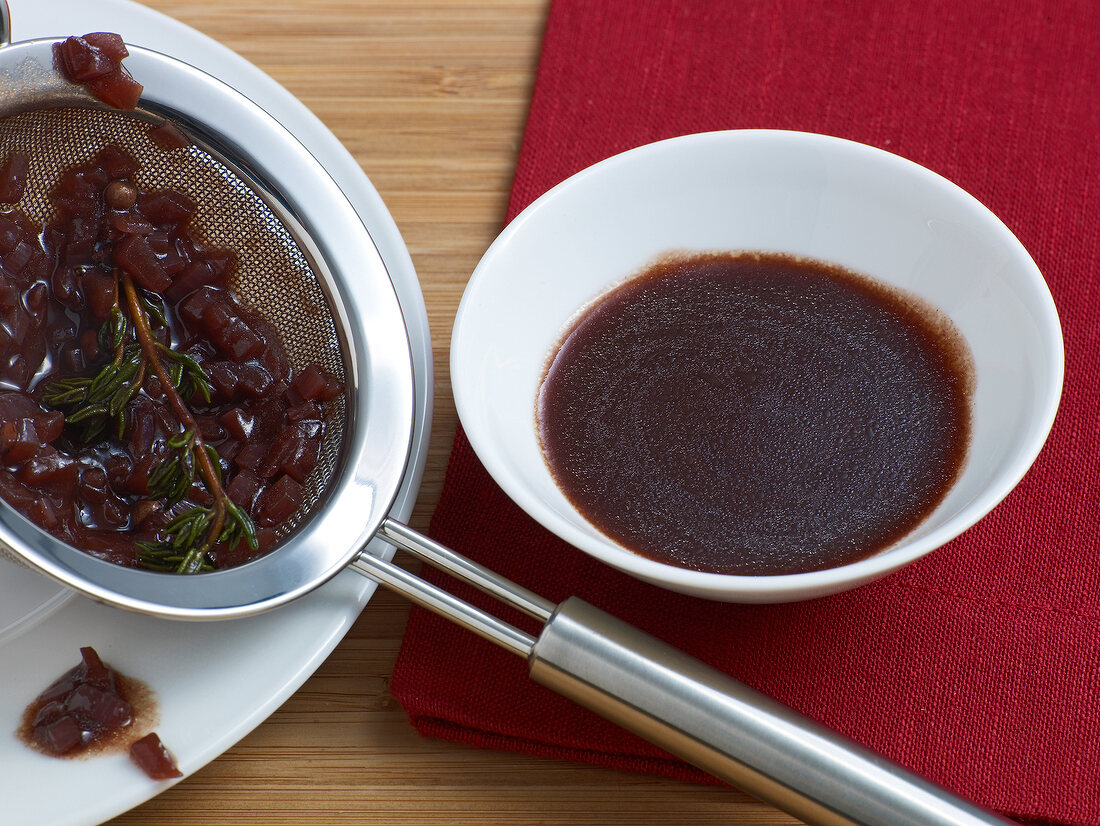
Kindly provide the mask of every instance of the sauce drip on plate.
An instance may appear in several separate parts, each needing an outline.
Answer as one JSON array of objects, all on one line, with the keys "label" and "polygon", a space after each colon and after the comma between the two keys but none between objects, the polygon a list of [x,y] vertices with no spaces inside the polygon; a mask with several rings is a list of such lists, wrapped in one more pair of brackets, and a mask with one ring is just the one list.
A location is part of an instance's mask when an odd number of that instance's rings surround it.
[{"label": "sauce drip on plate", "polygon": [[611,292],[582,315],[554,355],[538,395],[537,422],[545,459],[562,492],[587,519],[613,540],[641,555],[686,568],[728,574],[785,574],[829,568],[868,557],[904,537],[938,505],[961,471],[968,445],[972,370],[967,345],[946,319],[914,298],[836,266],[775,254],[729,253],[667,258]]},{"label": "sauce drip on plate", "polygon": [[152,691],[142,682],[119,673],[103,662],[93,647],[81,647],[81,663],[61,675],[26,708],[17,734],[24,743],[46,755],[66,758],[84,756],[128,748],[132,761],[152,779],[165,780],[182,776],[171,753],[166,749],[156,733],[147,731],[157,717]]}]

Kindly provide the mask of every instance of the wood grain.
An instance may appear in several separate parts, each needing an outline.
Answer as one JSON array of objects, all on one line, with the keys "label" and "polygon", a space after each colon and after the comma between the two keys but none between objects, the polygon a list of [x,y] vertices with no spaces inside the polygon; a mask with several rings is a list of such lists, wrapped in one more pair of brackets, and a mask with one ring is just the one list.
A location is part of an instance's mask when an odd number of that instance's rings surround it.
[{"label": "wood grain", "polygon": [[[456,421],[449,385],[447,349],[453,317],[469,274],[502,225],[538,57],[548,0],[394,0],[143,0],[148,4],[229,46],[278,80],[317,114],[358,159],[390,209],[410,251],[425,296],[434,347],[436,403],[425,479],[411,522],[424,529],[437,500]],[[357,624],[317,673],[264,724],[209,766],[144,805],[112,821],[115,826],[165,824],[196,826],[351,824],[683,824],[704,823],[789,824],[797,822],[730,789],[692,785],[419,738],[387,688],[409,609],[401,599],[379,592]]]}]

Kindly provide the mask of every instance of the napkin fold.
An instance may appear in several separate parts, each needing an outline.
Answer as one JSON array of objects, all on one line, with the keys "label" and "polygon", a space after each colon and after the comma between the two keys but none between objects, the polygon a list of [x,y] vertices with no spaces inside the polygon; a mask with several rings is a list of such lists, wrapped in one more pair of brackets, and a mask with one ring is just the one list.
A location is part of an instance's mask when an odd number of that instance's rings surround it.
[{"label": "napkin fold", "polygon": [[[844,594],[803,603],[767,606],[726,605],[665,592],[603,566],[539,528],[496,487],[459,431],[431,532],[435,538],[553,600],[579,595],[980,804],[1022,818],[1100,826],[1100,357],[1100,48],[1100,6],[1091,1],[916,0],[911,3],[847,0],[555,0],[550,9],[533,97],[511,198],[509,218],[558,181],[607,156],[654,140],[700,131],[743,128],[797,129],[844,137],[897,153],[946,176],[986,204],[1016,233],[1044,273],[1058,306],[1065,334],[1067,373],[1062,406],[1047,446],[1020,485],[992,514],[954,542],[886,579]],[[422,610],[414,609],[394,675],[393,691],[423,735],[704,782],[703,774],[528,681],[524,662]],[[493,603],[460,586],[459,593],[486,607]]]}]

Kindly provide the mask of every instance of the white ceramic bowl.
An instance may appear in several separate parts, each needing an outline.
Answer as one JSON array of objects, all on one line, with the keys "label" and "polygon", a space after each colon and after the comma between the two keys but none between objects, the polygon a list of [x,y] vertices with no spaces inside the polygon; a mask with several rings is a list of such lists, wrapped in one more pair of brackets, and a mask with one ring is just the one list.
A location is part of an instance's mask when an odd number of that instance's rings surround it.
[{"label": "white ceramic bowl", "polygon": [[[1064,356],[1058,316],[1044,279],[1023,246],[991,212],[954,184],[918,165],[881,150],[835,138],[796,132],[746,130],[698,134],[642,146],[594,165],[549,191],[518,216],[489,248],[473,274],[458,311],[451,344],[451,374],[459,417],[474,449],[497,483],[537,521],[576,547],[621,570],[673,590],[723,601],[770,602],[805,599],[849,589],[887,574],[948,542],[990,511],[1021,479],[1047,438],[1060,398]],[[964,471],[938,508],[905,539],[867,559],[828,570],[777,576],[736,576],[692,571],[643,558],[609,540],[576,511],[558,489],[541,455],[535,424],[536,395],[548,360],[577,311],[669,250],[763,250],[802,255],[843,266],[921,296],[949,315],[971,348],[975,370],[971,442]]]}]

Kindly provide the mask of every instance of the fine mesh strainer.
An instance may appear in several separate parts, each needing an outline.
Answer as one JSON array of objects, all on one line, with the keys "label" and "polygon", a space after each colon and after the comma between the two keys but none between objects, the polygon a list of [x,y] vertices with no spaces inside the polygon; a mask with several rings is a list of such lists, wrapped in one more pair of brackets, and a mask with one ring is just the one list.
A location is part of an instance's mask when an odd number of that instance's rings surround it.
[{"label": "fine mesh strainer", "polygon": [[[188,192],[201,211],[192,225],[206,242],[239,251],[239,266],[231,285],[244,305],[267,319],[277,329],[295,373],[316,363],[342,382],[346,379],[344,352],[329,302],[314,271],[315,265],[274,211],[235,171],[205,148],[194,146],[167,152],[147,137],[149,128],[163,122],[146,112],[128,116],[117,111],[68,105],[25,111],[0,119],[0,154],[20,150],[31,159],[27,190],[18,207],[43,226],[53,213],[47,194],[65,169],[91,159],[106,143],[124,147],[142,165],[134,180],[144,190],[169,189]],[[317,467],[306,481],[306,499],[301,511],[279,529],[288,534],[317,502],[336,468],[346,419],[346,400],[339,396],[332,405]]]},{"label": "fine mesh strainer", "polygon": [[[348,391],[329,415],[322,459],[307,486],[310,494],[283,542],[272,553],[237,568],[196,575],[161,574],[113,566],[67,546],[0,502],[0,546],[17,559],[101,602],[144,613],[180,619],[221,619],[252,614],[286,603],[351,567],[528,660],[531,678],[805,821],[822,824],[983,824],[1006,823],[858,747],[751,689],[575,599],[554,605],[387,517],[405,472],[414,418],[412,361],[400,307],[380,257],[356,213],[324,170],[279,124],[224,84],[163,55],[133,47],[126,65],[146,89],[137,113],[110,112],[52,70],[52,42],[34,41],[0,49],[0,155],[20,148],[32,158],[31,181],[21,207],[39,221],[49,217],[45,193],[62,169],[91,156],[105,143],[120,144],[142,161],[142,186],[180,188],[199,205],[196,224],[207,242],[234,247],[241,259],[235,287],[243,301],[277,328],[295,367],[317,361],[343,380]],[[377,536],[543,622],[536,639],[363,549]],[[166,153],[148,142],[147,126],[171,118],[196,142],[193,147]]]},{"label": "fine mesh strainer", "polygon": [[[109,110],[53,70],[51,43],[37,40],[0,50],[0,153],[21,149],[32,159],[26,193],[19,206],[40,222],[49,217],[48,192],[63,169],[94,156],[106,143],[120,145],[142,162],[139,183],[146,187],[184,190],[197,204],[196,229],[207,242],[236,250],[239,261],[235,287],[243,302],[267,319],[282,336],[293,367],[316,361],[343,381],[348,393],[332,407],[319,465],[308,481],[306,502],[290,523],[296,530],[280,549],[251,564],[191,580],[105,564],[48,536],[5,506],[0,514],[0,538],[23,560],[88,596],[138,611],[185,618],[220,618],[249,614],[281,604],[319,585],[346,567],[385,517],[402,479],[412,433],[413,399],[411,357],[400,306],[378,253],[354,209],[316,161],[279,124],[230,89],[192,67],[135,47],[126,63],[146,86],[140,109],[132,113]],[[146,132],[168,117],[193,138],[195,146],[166,152],[153,144]]]}]

